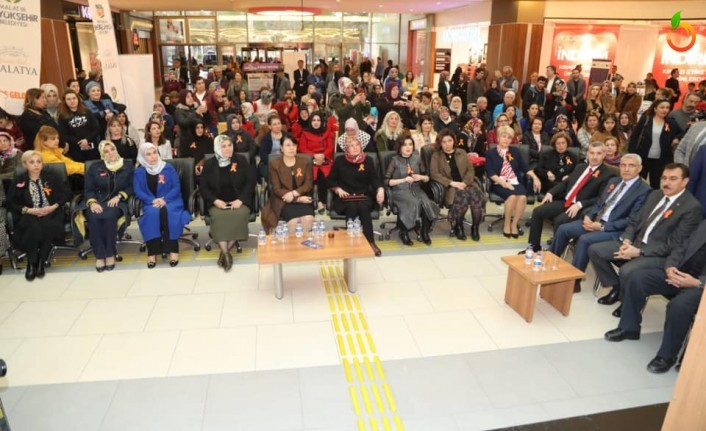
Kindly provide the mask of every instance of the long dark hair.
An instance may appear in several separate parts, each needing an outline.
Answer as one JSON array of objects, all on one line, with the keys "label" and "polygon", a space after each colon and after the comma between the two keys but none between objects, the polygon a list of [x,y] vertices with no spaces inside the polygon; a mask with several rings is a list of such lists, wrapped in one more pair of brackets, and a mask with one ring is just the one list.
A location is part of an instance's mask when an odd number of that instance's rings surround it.
[{"label": "long dark hair", "polygon": [[58,116],[63,119],[71,118],[74,114],[70,109],[66,103],[66,99],[67,95],[75,95],[78,100],[77,113],[81,114],[85,114],[89,112],[88,108],[86,106],[80,96],[75,92],[73,90],[67,89],[64,93],[61,98],[61,102],[58,109]]},{"label": "long dark hair", "polygon": [[166,139],[164,137],[163,131],[162,129],[163,125],[158,122],[154,121],[148,121],[145,127],[145,142],[153,143],[152,142],[150,134],[150,130],[152,125],[157,125],[160,129],[160,135],[158,141],[158,145],[162,145],[166,143]]},{"label": "long dark hair", "polygon": [[[654,117],[655,113],[656,107],[662,103],[670,103],[669,99],[663,98],[665,99],[659,99],[655,100],[645,112],[645,115],[650,117]],[[616,127],[619,123],[619,121],[616,121]],[[670,106],[671,108],[671,103]]]}]

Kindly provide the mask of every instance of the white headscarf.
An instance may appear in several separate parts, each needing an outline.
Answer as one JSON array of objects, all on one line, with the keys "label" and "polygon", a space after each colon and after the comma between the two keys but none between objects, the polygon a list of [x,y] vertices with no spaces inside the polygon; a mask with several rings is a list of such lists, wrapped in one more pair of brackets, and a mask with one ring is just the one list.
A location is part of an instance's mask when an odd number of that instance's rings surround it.
[{"label": "white headscarf", "polygon": [[221,145],[224,141],[228,141],[232,142],[229,136],[225,135],[218,135],[214,140],[214,153],[216,158],[218,162],[219,167],[225,167],[231,165],[231,158],[227,158],[222,155]]},{"label": "white headscarf", "polygon": [[[144,167],[147,172],[151,175],[157,175],[162,171],[166,164],[159,156],[159,152],[157,148],[154,144],[147,142],[140,144],[138,149],[138,153],[137,160],[140,166]],[[153,164],[149,164],[146,159],[146,152],[151,148],[153,148],[157,154],[158,158],[157,163]]]}]

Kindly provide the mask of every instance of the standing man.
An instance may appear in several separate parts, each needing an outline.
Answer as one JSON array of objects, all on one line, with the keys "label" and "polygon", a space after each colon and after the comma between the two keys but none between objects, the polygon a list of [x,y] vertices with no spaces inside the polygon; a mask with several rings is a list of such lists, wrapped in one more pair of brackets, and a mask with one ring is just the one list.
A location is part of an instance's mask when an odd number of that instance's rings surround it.
[{"label": "standing man", "polygon": [[438,95],[442,101],[443,106],[449,106],[450,99],[452,95],[451,89],[451,85],[448,79],[449,75],[449,71],[441,71],[440,76],[438,87]]},{"label": "standing man", "polygon": [[547,80],[546,87],[545,91],[547,95],[551,93],[553,91],[553,87],[556,79],[560,79],[559,78],[556,74],[556,68],[554,65],[550,65],[546,67]]},{"label": "standing man", "polygon": [[695,92],[689,92],[684,97],[682,105],[679,109],[673,110],[669,113],[668,118],[672,118],[679,126],[682,131],[686,131],[688,129],[693,117],[696,113],[696,106],[701,102],[701,98],[699,94]]},{"label": "standing man", "polygon": [[509,66],[504,66],[502,70],[503,77],[500,82],[500,88],[503,94],[508,91],[513,91],[516,95],[519,90],[519,82],[517,78],[513,74],[513,69]]},{"label": "standing man", "polygon": [[670,78],[667,79],[665,83],[665,87],[672,89],[674,92],[674,97],[670,99],[671,108],[673,109],[675,103],[680,99],[681,93],[679,86],[679,82],[678,80],[680,73],[678,68],[673,68],[670,73]]},{"label": "standing man", "polygon": [[623,76],[617,73],[612,76],[612,94],[615,98],[616,97],[620,94],[623,80]]},{"label": "standing man", "polygon": [[614,75],[617,74],[618,66],[614,64],[611,67],[610,71],[606,79],[608,81],[612,81]]},{"label": "standing man", "polygon": [[375,77],[380,81],[382,81],[384,72],[384,65],[383,61],[381,57],[377,57],[375,72]]},{"label": "standing man", "polygon": [[476,103],[479,97],[483,96],[485,92],[485,86],[486,70],[483,68],[477,68],[474,73],[474,78],[470,80],[467,86],[467,95],[466,99],[468,103]]},{"label": "standing man", "polygon": [[541,117],[543,116],[544,110],[544,105],[546,101],[546,91],[545,93],[547,78],[543,76],[538,76],[535,86],[530,86],[523,95],[522,98],[523,115],[527,118],[529,105],[537,104],[539,108]]},{"label": "standing man", "polygon": [[[597,301],[601,304],[611,305],[619,301],[621,296],[621,289],[632,272],[663,266],[668,255],[677,247],[685,242],[702,220],[702,206],[686,189],[689,179],[689,170],[685,165],[672,163],[665,166],[661,179],[661,190],[655,190],[648,197],[644,206],[637,217],[631,220],[619,239],[593,244],[588,249],[589,258],[593,265],[599,280],[604,287],[611,287],[610,293]],[[615,317],[620,317],[621,307],[613,312]],[[620,266],[619,276],[613,267],[613,263]]]},{"label": "standing man", "polygon": [[304,66],[304,60],[298,60],[297,64],[298,68],[293,72],[294,78],[294,89],[296,97],[296,103],[299,104],[302,96],[304,96],[307,92],[308,80],[309,72]]},{"label": "standing man", "polygon": [[325,95],[325,83],[323,77],[321,76],[322,70],[322,66],[319,64],[314,67],[313,73],[308,75],[307,81],[309,85],[314,85],[316,92],[320,93],[322,96]]}]

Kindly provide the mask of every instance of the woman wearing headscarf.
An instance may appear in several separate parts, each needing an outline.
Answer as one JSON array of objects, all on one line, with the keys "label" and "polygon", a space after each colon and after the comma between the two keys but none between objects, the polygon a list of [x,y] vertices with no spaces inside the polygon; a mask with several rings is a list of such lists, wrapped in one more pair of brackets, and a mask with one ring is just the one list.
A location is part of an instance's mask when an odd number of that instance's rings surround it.
[{"label": "woman wearing headscarf", "polygon": [[212,154],[213,150],[213,143],[214,139],[204,122],[199,121],[194,125],[193,140],[187,149],[186,157],[190,157],[194,159],[194,169],[196,175],[200,175],[202,171],[206,154]]},{"label": "woman wearing headscarf", "polygon": [[335,112],[340,124],[345,124],[349,118],[354,118],[358,124],[358,128],[365,130],[367,124],[364,119],[370,111],[370,103],[368,102],[364,91],[356,93],[353,82],[348,78],[343,77],[338,80],[339,94],[330,95],[329,105]]},{"label": "woman wearing headscarf", "polygon": [[83,162],[90,160],[96,160],[100,158],[97,146],[101,139],[100,131],[98,122],[81,100],[75,92],[68,90],[63,95],[62,102],[59,108],[59,118],[58,122],[60,135],[63,143],[68,143],[68,156],[76,161]]},{"label": "woman wearing headscarf", "polygon": [[179,103],[176,108],[175,115],[175,120],[179,128],[179,136],[180,140],[179,149],[179,155],[186,154],[188,146],[193,142],[193,132],[195,124],[199,121],[209,122],[210,118],[206,105],[199,103],[198,99],[191,90],[182,90],[179,94]]},{"label": "woman wearing headscarf", "polygon": [[30,150],[22,154],[22,163],[27,171],[16,177],[8,192],[8,207],[13,216],[14,224],[14,230],[12,240],[16,248],[26,253],[27,265],[25,275],[26,280],[32,281],[36,278],[43,278],[45,274],[45,265],[54,242],[64,240],[64,216],[63,205],[71,199],[71,192],[62,181],[51,173],[43,169],[42,155],[38,152]]},{"label": "woman wearing headscarf", "polygon": [[38,88],[30,88],[25,94],[24,111],[16,121],[24,137],[24,145],[19,149],[30,149],[34,143],[36,135],[42,126],[48,126],[58,130],[58,125],[55,120],[51,117],[46,110],[47,102],[45,92]]},{"label": "woman wearing headscarf", "polygon": [[426,168],[420,155],[414,148],[415,144],[413,138],[409,136],[404,136],[398,139],[396,149],[397,153],[386,168],[385,180],[391,189],[392,197],[399,210],[397,216],[397,224],[401,241],[406,245],[414,245],[409,236],[408,231],[414,228],[421,219],[420,239],[429,246],[431,242],[429,235],[432,223],[439,215],[439,207],[426,194],[421,188],[421,183],[427,183],[430,179],[426,172]]},{"label": "woman wearing headscarf", "polygon": [[60,94],[58,89],[55,84],[50,83],[46,83],[39,86],[44,92],[46,96],[47,102],[46,109],[50,116],[57,122],[58,111],[60,103]]},{"label": "woman wearing headscarf", "polygon": [[105,136],[107,127],[107,123],[113,116],[118,114],[117,110],[110,99],[111,98],[103,98],[103,92],[100,84],[94,81],[91,81],[86,84],[85,91],[88,97],[85,101],[86,106],[94,116],[98,123],[99,130],[98,135],[101,136]]},{"label": "woman wearing headscarf", "polygon": [[262,224],[267,231],[275,227],[280,219],[285,221],[289,226],[290,231],[294,231],[299,222],[305,232],[310,230],[314,220],[314,214],[311,195],[313,188],[312,175],[307,158],[297,155],[297,144],[292,135],[285,134],[282,145],[282,157],[272,161],[270,165],[270,196],[262,211]]},{"label": "woman wearing headscarf", "polygon": [[390,151],[395,148],[397,139],[403,135],[404,131],[400,115],[395,111],[389,111],[385,116],[382,124],[375,135],[375,143],[378,152]]},{"label": "woman wearing headscarf", "polygon": [[[153,111],[152,115],[150,119],[154,119],[157,114],[162,121],[164,127],[164,131],[165,137],[171,141],[174,141],[174,132],[175,122],[173,117],[167,110],[163,102],[159,101],[155,101],[153,105]],[[168,101],[168,97],[164,99]]]},{"label": "woman wearing headscarf", "polygon": [[[5,179],[12,179],[15,175],[15,168],[21,166],[22,162],[21,161],[22,151],[21,151],[15,147],[15,143],[13,138],[9,133],[0,131],[0,182]],[[0,201],[0,206],[3,204]]]},{"label": "woman wearing headscarf", "polygon": [[344,132],[337,138],[336,143],[338,149],[345,152],[345,145],[350,141],[355,139],[359,141],[363,147],[364,151],[376,153],[376,147],[373,145],[368,145],[372,137],[366,132],[359,129],[357,121],[350,117],[344,124]]},{"label": "woman wearing headscarf", "polygon": [[203,171],[199,180],[199,189],[211,219],[210,230],[210,235],[220,248],[220,253],[217,264],[228,272],[232,266],[232,256],[230,252],[236,241],[243,241],[248,239],[248,224],[256,180],[255,169],[244,157],[233,152],[233,144],[227,135],[219,135],[214,140],[214,150],[215,156],[205,162]]},{"label": "woman wearing headscarf", "polygon": [[96,272],[110,271],[114,269],[117,250],[116,244],[118,232],[119,218],[124,217],[130,217],[128,209],[128,199],[132,192],[132,186],[134,175],[134,168],[130,161],[125,162],[112,142],[105,140],[100,142],[98,150],[101,156],[102,161],[91,164],[86,174],[85,179],[84,195],[89,238],[96,260]]},{"label": "woman wearing headscarf", "polygon": [[157,148],[154,144],[147,142],[140,145],[138,155],[138,162],[140,166],[135,171],[133,184],[135,195],[142,203],[142,213],[138,221],[139,228],[146,245],[148,254],[147,267],[151,269],[155,267],[157,256],[164,253],[169,253],[169,265],[173,267],[177,266],[179,261],[179,250],[178,239],[191,218],[189,214],[184,208],[179,177],[175,169],[160,158]]},{"label": "woman wearing headscarf", "polygon": [[295,139],[299,140],[303,131],[309,127],[310,112],[305,108],[307,107],[303,106],[298,110],[298,118],[297,122],[292,125],[291,132]]},{"label": "woman wearing headscarf", "polygon": [[351,139],[344,145],[345,157],[337,157],[334,161],[329,178],[329,186],[335,194],[333,205],[336,212],[345,215],[347,219],[359,218],[364,234],[376,256],[381,256],[381,251],[375,243],[371,214],[375,202],[380,206],[384,199],[384,190],[377,170],[372,159],[367,156],[361,143],[356,139]]},{"label": "woman wearing headscarf", "polygon": [[162,94],[160,97],[160,101],[162,104],[164,108],[165,113],[166,113],[174,118],[176,106],[172,103],[170,95],[171,93],[169,94]]},{"label": "woman wearing headscarf", "polygon": [[319,201],[318,206],[318,210],[322,213],[326,201],[327,191],[327,178],[330,173],[335,150],[334,135],[326,126],[325,118],[320,112],[316,111],[309,117],[309,125],[302,133],[298,148],[299,152],[305,154],[310,154],[313,159],[313,178],[317,185]]},{"label": "woman wearing headscarf", "polygon": [[255,164],[255,156],[257,153],[258,148],[251,133],[243,126],[241,114],[230,114],[227,118],[226,124],[227,128],[226,135],[230,138],[234,148],[234,153],[248,153],[248,158],[253,167]]}]

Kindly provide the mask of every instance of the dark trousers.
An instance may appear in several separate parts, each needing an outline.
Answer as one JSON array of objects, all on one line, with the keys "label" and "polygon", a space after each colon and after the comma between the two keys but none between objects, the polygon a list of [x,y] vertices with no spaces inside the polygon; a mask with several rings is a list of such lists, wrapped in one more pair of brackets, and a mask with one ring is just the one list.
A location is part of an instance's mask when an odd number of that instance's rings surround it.
[{"label": "dark trousers", "polygon": [[59,208],[48,216],[40,218],[32,215],[26,214],[20,219],[19,234],[12,240],[17,248],[23,251],[27,254],[27,262],[34,264],[38,263],[40,259],[46,261],[52,248],[54,242],[60,243],[63,242],[64,226],[64,218],[63,209]]},{"label": "dark trousers", "polygon": [[89,238],[96,259],[103,259],[117,255],[117,249],[116,245],[117,237],[117,222],[123,212],[117,207],[110,208],[101,204],[103,208],[103,212],[99,214],[93,213],[90,210],[86,211],[86,217],[88,222]]},{"label": "dark trousers", "polygon": [[696,288],[677,288],[666,283],[666,272],[661,268],[649,268],[633,274],[625,282],[621,316],[619,327],[626,331],[639,332],[641,328],[642,312],[649,296],[658,295],[674,296],[667,305],[663,336],[661,345],[657,355],[667,359],[675,358],[678,354],[684,341],[699,306],[703,290]]},{"label": "dark trousers", "polygon": [[566,214],[563,200],[558,200],[546,203],[539,206],[533,210],[530,222],[529,242],[533,247],[541,247],[541,237],[544,221],[547,219],[552,220],[555,232],[561,225],[569,222],[576,219],[575,218],[571,218]]},{"label": "dark trousers", "polygon": [[328,186],[327,180],[322,170],[319,170],[315,181],[317,188],[318,200],[326,205]]},{"label": "dark trousers", "polygon": [[572,265],[585,272],[589,261],[588,248],[595,243],[618,239],[620,232],[588,232],[583,227],[583,220],[575,220],[575,221],[561,225],[556,231],[550,248],[551,252],[558,256],[562,254],[571,239],[575,240],[575,250]]},{"label": "dark trousers", "polygon": [[178,253],[179,249],[178,240],[173,240],[169,239],[169,229],[166,206],[160,209],[160,225],[161,237],[156,238],[146,241],[147,252],[149,256],[151,256],[168,253]]},{"label": "dark trousers", "polygon": [[[618,240],[612,240],[598,243],[591,245],[588,249],[588,253],[590,261],[593,265],[598,278],[602,286],[609,286],[620,289],[624,282],[630,278],[631,274],[637,270],[643,270],[655,268],[663,268],[666,258],[662,257],[638,257],[628,261],[614,259],[614,255],[619,249],[622,243]],[[613,267],[613,263],[621,268],[619,275]]]},{"label": "dark trousers", "polygon": [[652,189],[660,189],[661,185],[661,178],[662,172],[667,163],[661,159],[654,159],[646,158],[642,160],[644,164],[640,175],[643,179],[647,179],[649,174],[649,183]]},{"label": "dark trousers", "polygon": [[369,242],[374,242],[374,234],[371,214],[372,206],[370,199],[366,201],[354,202],[347,202],[339,201],[336,205],[336,211],[341,214],[345,214],[346,219],[354,219],[358,217],[361,223],[362,230],[364,235]]}]

